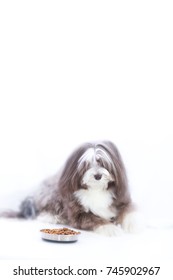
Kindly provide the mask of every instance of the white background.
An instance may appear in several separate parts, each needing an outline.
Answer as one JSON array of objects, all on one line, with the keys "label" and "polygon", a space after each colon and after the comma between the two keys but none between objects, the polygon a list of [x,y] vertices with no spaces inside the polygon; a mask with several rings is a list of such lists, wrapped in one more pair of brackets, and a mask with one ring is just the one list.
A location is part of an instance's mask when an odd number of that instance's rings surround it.
[{"label": "white background", "polygon": [[109,139],[117,145],[122,155],[127,169],[130,185],[134,199],[147,217],[167,219],[172,218],[173,208],[173,173],[172,169],[173,153],[173,130],[172,126],[173,114],[172,104],[173,84],[173,10],[170,1],[50,1],[7,1],[0,2],[0,161],[0,208],[14,205],[19,197],[36,185],[43,179],[56,171],[73,149],[84,141],[103,139]]}]

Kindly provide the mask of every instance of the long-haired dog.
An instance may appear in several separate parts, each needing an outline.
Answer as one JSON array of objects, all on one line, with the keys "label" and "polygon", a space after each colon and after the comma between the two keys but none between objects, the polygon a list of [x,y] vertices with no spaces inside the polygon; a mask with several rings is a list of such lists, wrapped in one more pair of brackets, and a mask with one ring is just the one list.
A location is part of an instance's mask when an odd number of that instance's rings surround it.
[{"label": "long-haired dog", "polygon": [[96,143],[87,143],[82,145],[71,154],[61,171],[54,176],[43,182],[40,189],[30,197],[27,198],[21,203],[19,212],[6,212],[6,216],[26,218],[33,218],[40,215],[51,218],[51,222],[56,223],[62,223],[78,229],[91,230],[102,234],[111,236],[119,234],[122,229],[126,231],[133,231],[135,226],[135,211],[129,191],[126,171],[120,154],[116,146],[110,140]]}]

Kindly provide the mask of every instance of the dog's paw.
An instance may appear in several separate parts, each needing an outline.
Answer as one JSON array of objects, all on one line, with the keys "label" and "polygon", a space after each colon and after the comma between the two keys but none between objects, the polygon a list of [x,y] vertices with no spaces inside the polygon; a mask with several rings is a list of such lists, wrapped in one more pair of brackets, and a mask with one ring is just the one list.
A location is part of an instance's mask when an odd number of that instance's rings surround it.
[{"label": "dog's paw", "polygon": [[119,225],[109,224],[105,224],[107,225],[102,225],[97,227],[94,231],[95,232],[102,235],[109,236],[118,236],[122,235],[122,232],[123,234],[121,227]]},{"label": "dog's paw", "polygon": [[142,231],[143,227],[143,225],[141,221],[141,217],[140,217],[139,213],[135,212],[133,212],[126,214],[126,215],[123,220],[122,225],[123,230],[128,233],[138,233]]}]

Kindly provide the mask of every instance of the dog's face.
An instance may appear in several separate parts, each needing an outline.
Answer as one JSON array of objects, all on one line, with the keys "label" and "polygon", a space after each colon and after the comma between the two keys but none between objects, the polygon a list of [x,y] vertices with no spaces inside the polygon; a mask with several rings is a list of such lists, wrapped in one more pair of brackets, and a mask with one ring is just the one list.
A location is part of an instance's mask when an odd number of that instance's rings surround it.
[{"label": "dog's face", "polygon": [[78,166],[77,168],[79,173],[82,174],[81,179],[81,186],[88,188],[92,188],[107,189],[109,183],[114,181],[115,179],[114,172],[115,174],[115,167],[112,159],[108,152],[102,147],[89,147],[85,152],[79,159],[78,162]]},{"label": "dog's face", "polygon": [[127,185],[127,180],[124,165],[119,152],[115,145],[111,142],[107,141],[96,143],[87,143],[81,146],[76,150],[72,154],[67,161],[65,166],[61,177],[59,182],[59,186],[61,190],[62,196],[70,195],[78,190],[83,189],[100,189],[104,190],[108,189],[112,191],[117,198],[121,198],[126,195]]}]

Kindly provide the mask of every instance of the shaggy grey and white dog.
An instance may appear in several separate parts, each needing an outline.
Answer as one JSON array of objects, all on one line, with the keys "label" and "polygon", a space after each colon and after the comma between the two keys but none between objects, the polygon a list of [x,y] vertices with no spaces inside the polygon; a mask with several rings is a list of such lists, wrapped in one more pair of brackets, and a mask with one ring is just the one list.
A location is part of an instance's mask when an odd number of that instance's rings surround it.
[{"label": "shaggy grey and white dog", "polygon": [[44,181],[38,191],[31,196],[25,199],[21,204],[19,212],[8,212],[5,216],[29,218],[34,218],[40,216],[50,220],[54,223],[62,223],[78,229],[91,230],[102,234],[111,236],[119,234],[122,229],[126,231],[133,231],[135,228],[135,211],[129,191],[127,177],[124,165],[120,154],[116,146],[110,140],[96,143],[87,143],[82,145],[71,154],[61,171],[54,176]]}]

